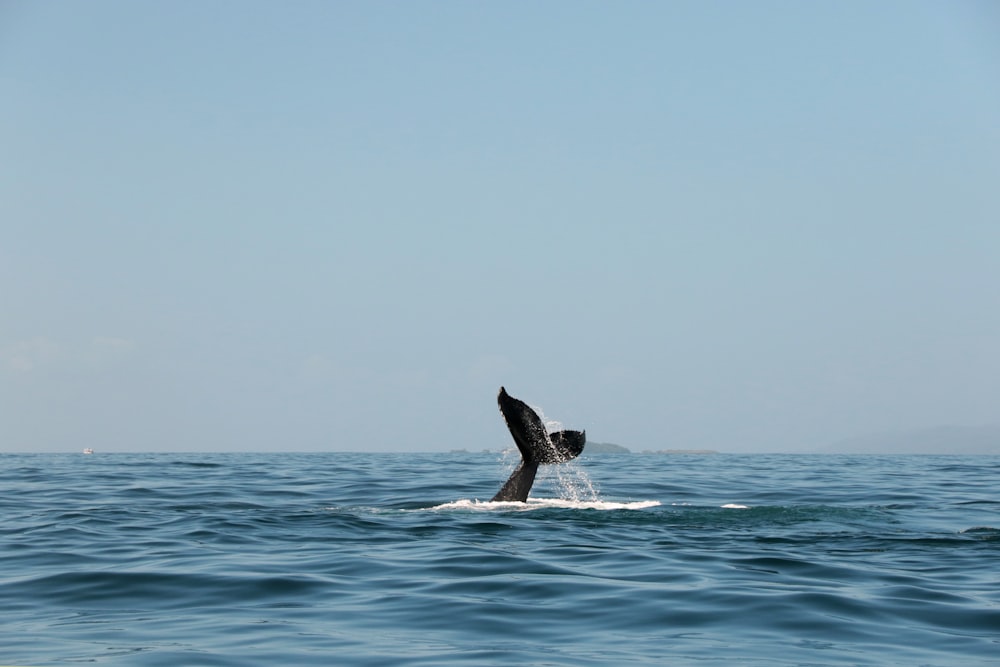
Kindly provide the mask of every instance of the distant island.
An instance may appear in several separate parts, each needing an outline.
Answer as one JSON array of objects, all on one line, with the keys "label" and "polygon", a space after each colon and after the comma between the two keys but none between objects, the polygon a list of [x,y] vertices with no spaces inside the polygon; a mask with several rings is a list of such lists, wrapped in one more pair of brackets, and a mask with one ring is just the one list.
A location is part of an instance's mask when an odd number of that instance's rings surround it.
[{"label": "distant island", "polygon": [[[634,454],[631,450],[626,447],[612,443],[587,441],[583,454],[588,455],[623,454]],[[721,453],[715,450],[701,449],[663,449],[661,450],[643,450],[640,455],[713,455]],[[465,449],[452,449],[450,454],[470,454],[475,453]],[[501,453],[505,450],[496,450],[484,449],[479,453],[486,454],[496,454]]]},{"label": "distant island", "polygon": [[[869,434],[843,439],[821,447],[804,448],[788,453],[812,454],[931,455],[1000,455],[1000,423],[981,426],[959,426],[949,425],[920,429],[891,431]],[[587,441],[583,455],[629,454],[646,455],[717,455],[721,452],[708,449],[669,449],[633,451],[621,445],[605,442]],[[469,454],[468,450],[452,450],[452,454]],[[481,451],[486,454],[500,453],[488,449]]]},{"label": "distant island", "polygon": [[584,454],[629,454],[632,452],[627,448],[616,444],[599,442],[587,441],[584,448]]},{"label": "distant island", "polygon": [[[623,446],[611,443],[595,442],[588,441],[585,447],[584,454],[630,454],[634,452]],[[714,450],[702,449],[663,449],[661,450],[642,450],[641,455],[711,455],[720,453]]]},{"label": "distant island", "polygon": [[820,453],[843,454],[942,454],[969,455],[1000,455],[1000,424],[973,427],[963,426],[941,426],[925,429],[887,432],[865,435],[842,440],[816,450]]}]

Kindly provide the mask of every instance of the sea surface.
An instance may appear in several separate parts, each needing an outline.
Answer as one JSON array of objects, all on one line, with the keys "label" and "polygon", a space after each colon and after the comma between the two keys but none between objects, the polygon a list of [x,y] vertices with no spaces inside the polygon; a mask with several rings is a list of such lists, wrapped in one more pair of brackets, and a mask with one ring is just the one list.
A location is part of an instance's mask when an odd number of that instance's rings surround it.
[{"label": "sea surface", "polygon": [[596,455],[544,470],[528,503],[488,503],[515,463],[499,454],[98,454],[0,454],[0,665],[218,665],[1000,665],[1000,457],[783,455]]}]

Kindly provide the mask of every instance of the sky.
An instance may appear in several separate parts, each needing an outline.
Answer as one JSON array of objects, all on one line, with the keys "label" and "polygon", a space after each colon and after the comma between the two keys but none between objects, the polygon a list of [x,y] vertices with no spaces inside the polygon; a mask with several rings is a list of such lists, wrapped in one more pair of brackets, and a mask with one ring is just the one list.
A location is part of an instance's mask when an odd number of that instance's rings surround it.
[{"label": "sky", "polygon": [[502,2],[0,1],[0,451],[441,451],[508,447],[510,440],[495,401],[500,385],[563,425],[633,449],[706,448],[730,452],[799,451],[876,431],[1000,423],[1000,6],[992,2],[525,2]]}]

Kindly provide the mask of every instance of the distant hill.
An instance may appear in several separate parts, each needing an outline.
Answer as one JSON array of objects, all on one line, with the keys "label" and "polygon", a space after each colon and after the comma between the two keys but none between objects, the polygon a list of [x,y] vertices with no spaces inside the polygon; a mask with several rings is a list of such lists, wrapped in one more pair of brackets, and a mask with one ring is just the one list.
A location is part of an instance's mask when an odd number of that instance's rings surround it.
[{"label": "distant hill", "polygon": [[974,427],[960,426],[942,426],[919,430],[878,433],[841,440],[818,450],[824,453],[867,454],[944,454],[977,455],[1000,454],[1000,424]]},{"label": "distant hill", "polygon": [[[592,442],[587,441],[584,452],[586,454],[630,454],[634,452],[623,446],[611,443]],[[666,449],[657,451],[645,450],[641,453],[645,455],[669,455],[673,454],[682,455],[710,455],[720,453],[714,450],[700,449]]]},{"label": "distant hill", "polygon": [[606,443],[587,441],[585,445],[584,452],[586,454],[627,454],[632,452],[628,448],[612,443]]}]

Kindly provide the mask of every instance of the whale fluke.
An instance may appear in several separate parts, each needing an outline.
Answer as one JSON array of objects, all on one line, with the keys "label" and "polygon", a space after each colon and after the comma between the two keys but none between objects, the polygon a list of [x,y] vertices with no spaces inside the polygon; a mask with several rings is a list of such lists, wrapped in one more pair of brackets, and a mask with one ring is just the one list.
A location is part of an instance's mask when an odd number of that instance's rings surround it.
[{"label": "whale fluke", "polygon": [[583,451],[586,440],[584,431],[563,430],[549,434],[537,413],[524,402],[511,396],[501,387],[498,396],[498,404],[510,432],[522,456],[522,461],[497,494],[493,497],[492,501],[525,501],[533,484],[539,465],[561,463],[575,458]]}]

